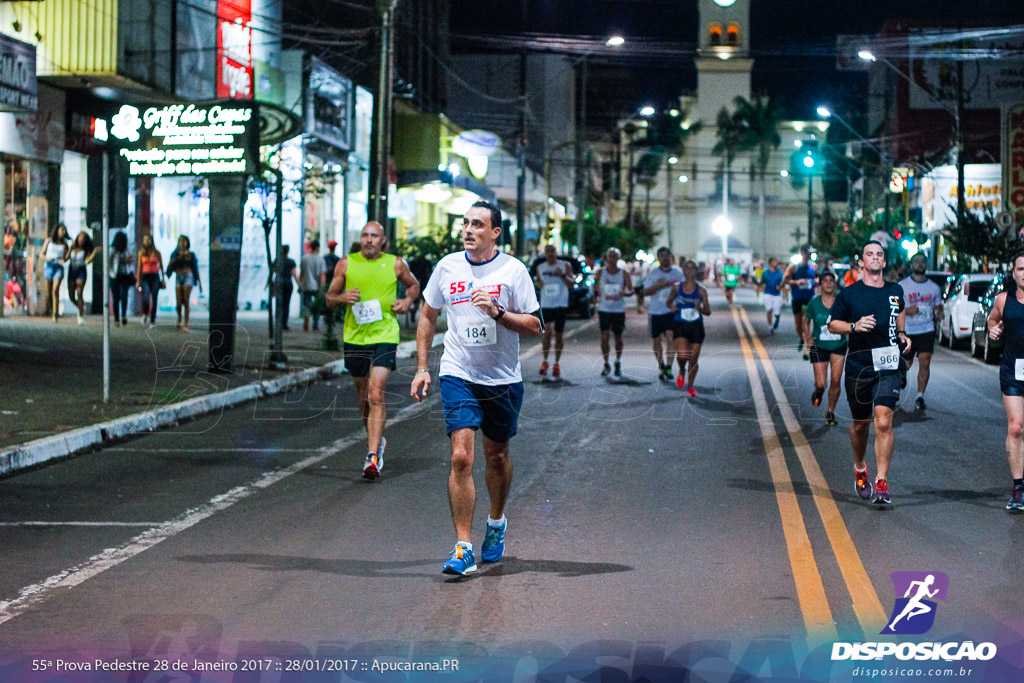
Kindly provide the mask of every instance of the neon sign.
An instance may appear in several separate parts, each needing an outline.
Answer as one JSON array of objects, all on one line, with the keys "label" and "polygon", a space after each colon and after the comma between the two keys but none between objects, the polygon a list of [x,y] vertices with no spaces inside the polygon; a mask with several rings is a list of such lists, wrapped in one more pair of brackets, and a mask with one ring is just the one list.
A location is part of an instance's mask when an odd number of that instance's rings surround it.
[{"label": "neon sign", "polygon": [[217,37],[218,62],[217,71],[217,96],[222,97],[248,99],[253,97],[252,30],[250,25],[251,19],[251,0],[218,0],[217,7],[218,32]]},{"label": "neon sign", "polygon": [[141,109],[125,104],[115,118],[110,133],[113,137],[128,143],[119,153],[129,162],[129,174],[135,176],[237,174],[254,174],[258,152],[258,117],[255,105],[229,101],[219,101],[214,103],[161,105]]}]

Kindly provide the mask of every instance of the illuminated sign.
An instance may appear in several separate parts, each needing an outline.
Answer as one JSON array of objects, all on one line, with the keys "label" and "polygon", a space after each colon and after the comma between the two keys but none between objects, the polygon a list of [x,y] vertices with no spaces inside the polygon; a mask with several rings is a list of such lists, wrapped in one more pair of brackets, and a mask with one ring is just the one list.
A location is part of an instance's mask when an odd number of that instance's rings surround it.
[{"label": "illuminated sign", "polygon": [[349,150],[351,145],[352,99],[352,82],[316,58],[311,57],[306,94],[306,110],[307,132],[325,141],[342,150]]},{"label": "illuminated sign", "polygon": [[259,118],[255,104],[229,101],[219,101],[214,103],[162,105],[138,108],[125,104],[113,119],[110,136],[128,143],[119,153],[129,162],[129,174],[135,176],[238,174],[255,174],[258,156]]},{"label": "illuminated sign", "polygon": [[254,95],[253,86],[254,76],[252,54],[251,0],[219,0],[217,4],[217,20],[218,24],[217,45],[218,62],[217,69],[217,97],[252,99]]},{"label": "illuminated sign", "polygon": [[15,112],[35,112],[38,108],[38,89],[36,73],[36,47],[4,35],[0,35],[0,111]]},{"label": "illuminated sign", "polygon": [[1008,204],[1007,209],[1016,215],[1024,212],[1024,105],[1018,105],[1010,108],[1007,113],[1006,142],[1006,148],[1004,154],[1004,163],[1008,162],[1007,177],[1007,196]]}]

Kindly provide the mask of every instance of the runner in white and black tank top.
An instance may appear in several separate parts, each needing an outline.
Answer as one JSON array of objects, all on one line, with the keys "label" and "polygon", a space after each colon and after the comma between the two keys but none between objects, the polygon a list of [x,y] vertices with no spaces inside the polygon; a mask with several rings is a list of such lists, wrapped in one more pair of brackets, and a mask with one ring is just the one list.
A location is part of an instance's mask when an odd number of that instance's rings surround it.
[{"label": "runner in white and black tank top", "polygon": [[697,394],[694,384],[697,373],[700,352],[705,336],[703,317],[711,314],[707,292],[696,280],[697,267],[693,261],[686,261],[683,266],[684,280],[674,285],[670,293],[670,308],[675,313],[673,335],[679,372],[676,381],[677,387],[682,388],[689,384],[687,391],[692,398]]},{"label": "runner in white and black tank top", "polygon": [[1006,509],[1014,513],[1024,512],[1024,442],[1018,429],[1014,429],[1014,425],[1024,422],[1024,305],[1021,301],[1024,297],[1024,252],[1018,252],[1011,261],[1013,271],[1007,276],[1012,278],[1012,285],[1009,291],[997,295],[988,322],[989,336],[993,339],[1002,339],[1004,344],[999,373],[1001,390],[1008,423],[1006,446],[1013,485]]},{"label": "runner in white and black tank top", "polygon": [[610,336],[614,333],[616,356],[614,372],[616,377],[621,377],[621,358],[624,346],[622,336],[625,326],[625,306],[624,297],[632,294],[632,282],[627,272],[617,266],[621,255],[618,249],[612,248],[606,252],[596,284],[597,293],[600,298],[598,307],[602,354],[604,362],[602,376],[606,376],[613,370],[609,364]]}]

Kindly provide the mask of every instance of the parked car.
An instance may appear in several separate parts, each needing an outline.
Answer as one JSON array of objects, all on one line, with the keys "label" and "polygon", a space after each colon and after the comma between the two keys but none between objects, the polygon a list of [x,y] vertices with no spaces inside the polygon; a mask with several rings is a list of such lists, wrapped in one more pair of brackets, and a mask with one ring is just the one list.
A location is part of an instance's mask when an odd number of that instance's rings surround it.
[{"label": "parked car", "polygon": [[970,346],[972,355],[981,359],[987,363],[997,363],[1001,356],[1003,345],[1002,339],[996,340],[989,339],[987,321],[994,305],[996,296],[1005,290],[1008,284],[1013,285],[1012,279],[1003,274],[997,274],[981,298],[979,310],[974,314]]},{"label": "parked car", "polygon": [[959,275],[953,283],[944,303],[944,313],[939,328],[939,341],[946,344],[951,348],[955,348],[970,341],[975,313],[979,310],[981,300],[994,279],[994,274],[979,274]]},{"label": "parked car", "polygon": [[[571,264],[575,278],[574,287],[570,290],[569,303],[569,314],[578,316],[582,318],[588,318],[592,317],[596,309],[592,287],[594,283],[592,270],[582,258],[559,254],[558,259]],[[546,259],[542,256],[535,259],[530,267],[530,276],[536,280],[538,266]]]}]

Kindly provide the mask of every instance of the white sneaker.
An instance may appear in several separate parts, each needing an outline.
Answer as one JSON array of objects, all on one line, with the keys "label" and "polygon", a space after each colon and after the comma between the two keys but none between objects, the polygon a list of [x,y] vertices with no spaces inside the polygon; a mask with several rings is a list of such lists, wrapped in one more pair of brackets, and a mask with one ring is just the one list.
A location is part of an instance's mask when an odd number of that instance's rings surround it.
[{"label": "white sneaker", "polygon": [[84,318],[82,315],[78,315],[77,318],[77,323],[79,326],[84,325]]},{"label": "white sneaker", "polygon": [[378,461],[377,465],[378,471],[382,471],[384,464],[384,455],[386,448],[387,443],[386,438],[382,436],[381,438],[381,442],[378,449]]}]

